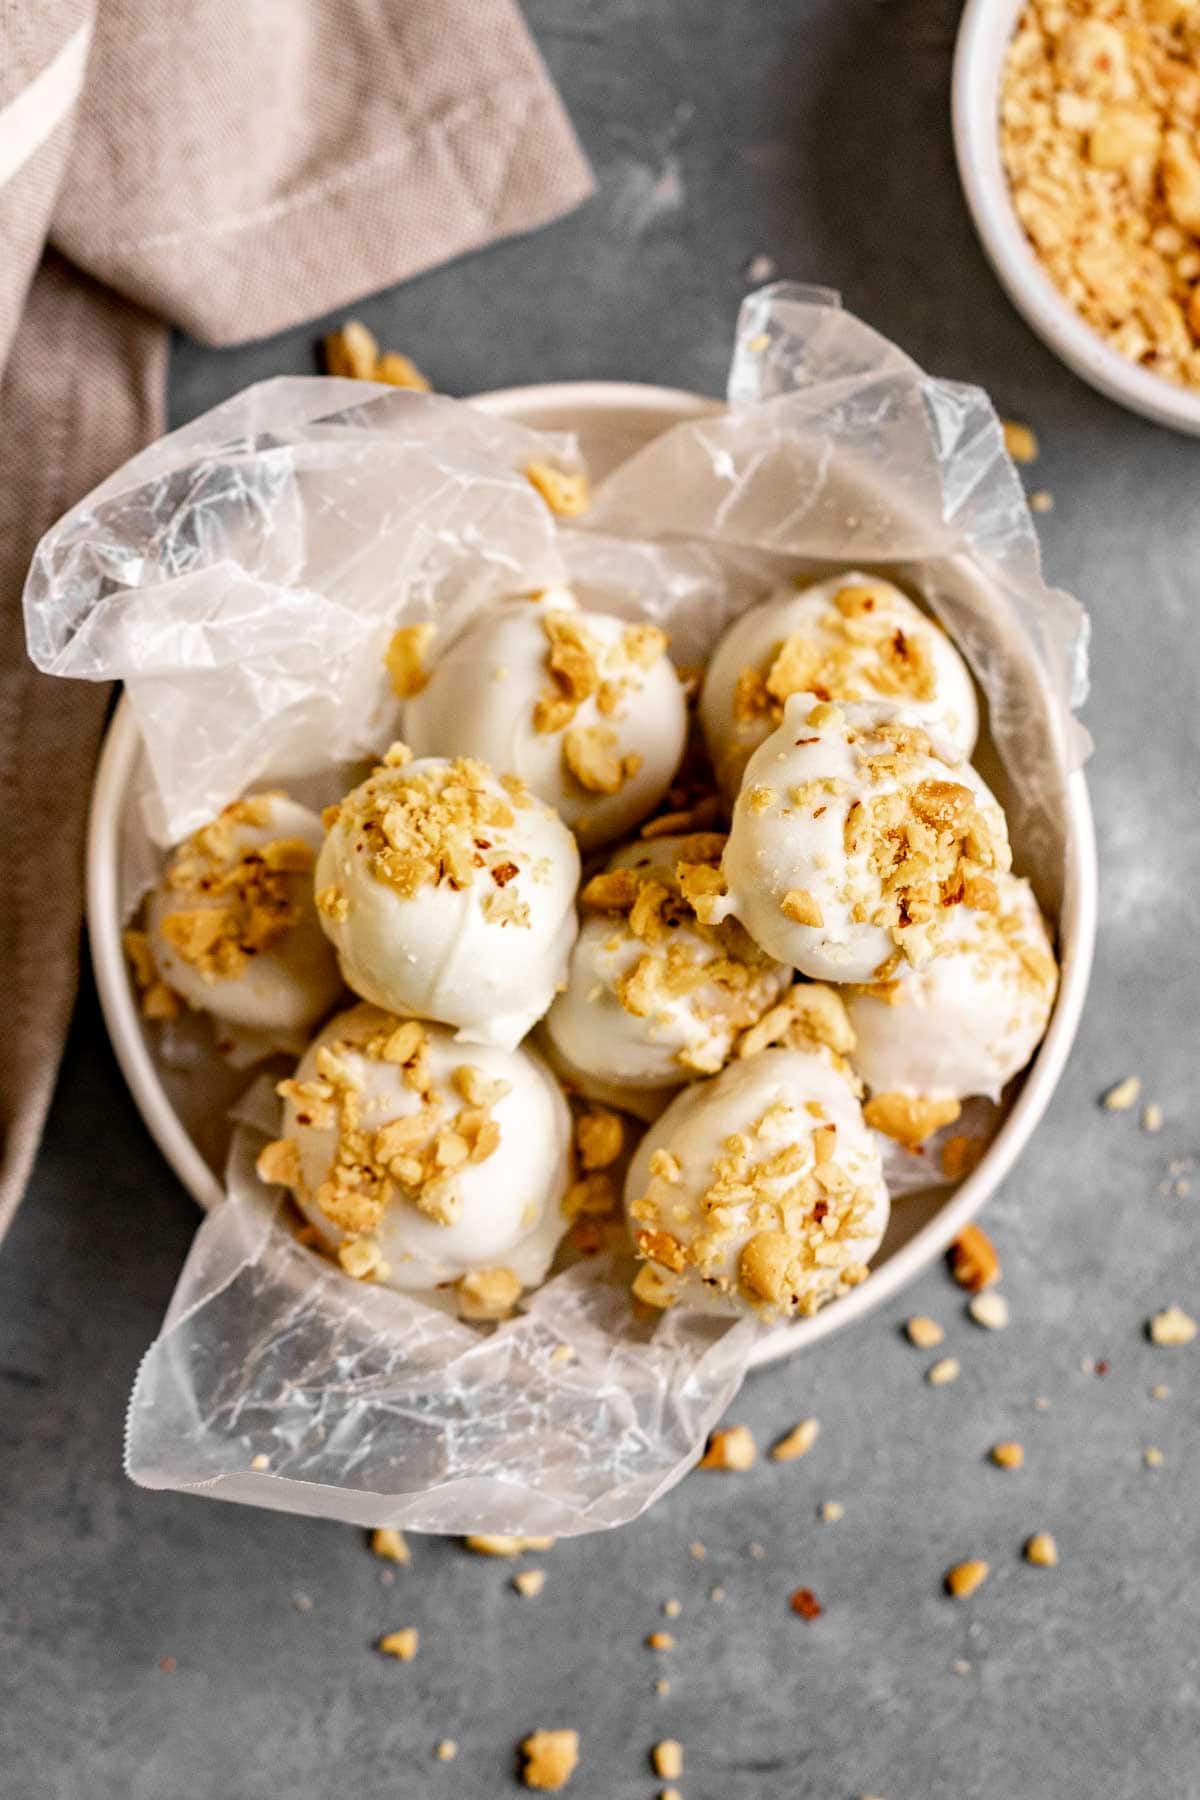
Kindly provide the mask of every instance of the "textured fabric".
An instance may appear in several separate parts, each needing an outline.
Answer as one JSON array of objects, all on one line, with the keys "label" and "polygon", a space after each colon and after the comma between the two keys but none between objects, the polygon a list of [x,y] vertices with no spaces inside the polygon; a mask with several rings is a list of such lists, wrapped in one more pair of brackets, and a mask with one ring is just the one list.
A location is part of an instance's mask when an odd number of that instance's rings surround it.
[{"label": "textured fabric", "polygon": [[591,189],[588,167],[512,0],[108,0],[0,0],[0,812],[7,853],[0,944],[6,1035],[0,1070],[0,1237],[12,1216],[33,1159],[66,1031],[76,981],[84,819],[107,693],[38,676],[25,660],[18,605],[25,571],[39,535],[72,503],[162,428],[168,327],[174,324],[213,344],[265,336],[498,237],[540,224],[578,203]]}]

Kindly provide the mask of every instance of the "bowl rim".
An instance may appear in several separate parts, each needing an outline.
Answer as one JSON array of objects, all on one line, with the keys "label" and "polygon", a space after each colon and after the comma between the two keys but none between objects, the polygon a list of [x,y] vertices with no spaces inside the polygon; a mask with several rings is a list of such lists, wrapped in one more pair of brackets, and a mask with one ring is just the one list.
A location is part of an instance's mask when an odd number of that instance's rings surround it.
[{"label": "bowl rim", "polygon": [[968,0],[960,21],[953,63],[951,97],[953,139],[958,170],[967,205],[989,263],[1013,305],[1036,334],[1079,377],[1108,398],[1157,423],[1191,435],[1200,435],[1200,393],[1173,383],[1125,358],[1088,325],[1045,273],[1016,216],[1001,158],[998,122],[1000,76],[1005,54],[1025,0]]},{"label": "bowl rim", "polygon": [[[985,1203],[1012,1168],[1051,1100],[1074,1039],[1085,1000],[1095,940],[1098,880],[1094,826],[1083,770],[1074,770],[1066,780],[1067,875],[1059,924],[1061,959],[1060,983],[1049,1027],[1011,1109],[981,1161],[926,1224],[848,1295],[810,1318],[787,1323],[763,1337],[752,1354],[751,1367],[761,1366],[804,1349],[890,1300],[936,1258]],[[93,785],[86,849],[87,926],[94,973],[104,1018],[119,1066],[147,1128],[176,1175],[205,1212],[219,1204],[224,1191],[172,1105],[148,1046],[123,950],[118,875],[122,808],[141,745],[133,710],[122,695],[108,725]],[[628,382],[582,381],[536,384],[473,396],[471,402],[499,415],[519,418],[534,413],[653,412],[663,426],[721,411],[724,403],[688,391]]]}]

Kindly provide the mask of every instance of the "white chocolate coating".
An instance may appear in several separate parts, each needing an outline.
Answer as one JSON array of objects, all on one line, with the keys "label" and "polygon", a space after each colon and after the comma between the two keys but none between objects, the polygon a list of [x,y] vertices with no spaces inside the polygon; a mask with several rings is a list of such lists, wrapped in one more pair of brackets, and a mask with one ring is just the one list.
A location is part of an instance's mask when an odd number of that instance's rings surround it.
[{"label": "white chocolate coating", "polygon": [[437,1020],[458,1027],[461,1038],[513,1049],[550,1006],[578,928],[574,904],[579,875],[578,848],[570,832],[549,808],[510,778],[506,784],[481,763],[427,759],[379,770],[343,801],[320,854],[315,882],[322,925],[336,949],[345,980],[356,993],[397,1014]]},{"label": "white chocolate coating", "polygon": [[571,955],[565,991],[557,995],[543,1026],[556,1055],[567,1069],[606,1085],[610,1090],[665,1090],[719,1069],[729,1057],[737,1034],[755,1023],[790,982],[791,971],[765,957],[733,920],[716,927],[702,926],[680,892],[677,868],[706,850],[714,866],[722,843],[717,835],[661,837],[626,845],[611,858],[607,870],[628,870],[662,897],[662,908],[648,907],[648,924],[629,909],[597,911],[585,908],[580,934]]},{"label": "white chocolate coating", "polygon": [[752,755],[737,802],[722,867],[728,889],[713,916],[736,916],[766,952],[818,981],[869,982],[897,949],[915,963],[935,954],[945,921],[974,877],[1008,867],[1011,859],[1003,811],[973,768],[936,748],[902,711],[880,703],[849,703],[841,707],[796,694],[785,705],[783,723]]},{"label": "white chocolate coating", "polygon": [[849,1060],[874,1094],[896,1093],[928,1099],[960,1099],[979,1094],[997,1101],[1005,1084],[1026,1065],[1045,1032],[1058,981],[1050,935],[1028,881],[1007,873],[992,876],[1001,902],[995,912],[956,907],[946,926],[946,941],[940,954],[919,968],[903,964],[877,994],[868,989],[846,993],[846,1006],[857,1041]]},{"label": "white chocolate coating", "polygon": [[[191,1006],[209,1012],[218,1019],[285,1042],[307,1032],[332,1007],[343,988],[336,961],[321,931],[314,902],[311,870],[322,841],[321,821],[312,811],[283,796],[270,793],[237,802],[175,852],[160,883],[146,902],[146,926],[152,954],[161,977]],[[309,867],[272,871],[254,859],[280,845],[301,845],[309,857]],[[201,916],[221,913],[227,924],[222,936],[205,945]],[[277,908],[280,923],[291,914],[290,922],[277,931],[267,922]],[[255,950],[256,924],[264,946]],[[286,859],[303,864],[303,854]]]},{"label": "white chocolate coating", "polygon": [[[405,702],[402,731],[417,755],[473,755],[498,770],[517,774],[564,819],[587,848],[603,845],[629,833],[652,812],[670,784],[683,754],[687,724],[684,692],[669,658],[660,649],[644,665],[628,652],[646,630],[609,615],[579,610],[570,593],[554,589],[535,600],[519,599],[485,612],[436,658],[424,689]],[[575,704],[565,700],[558,712],[536,713],[539,701],[559,690],[548,661],[555,622],[569,619],[583,633],[585,658],[566,674],[582,691],[591,682],[595,688]],[[610,777],[596,777],[616,792],[585,786],[571,768],[578,733],[603,733],[614,762]]]},{"label": "white chocolate coating", "polygon": [[[430,1090],[423,1097],[406,1081],[403,1069],[364,1048],[396,1027],[396,1017],[362,1004],[332,1020],[310,1046],[295,1073],[297,1083],[319,1080],[318,1059],[323,1046],[331,1049],[358,1097],[359,1127],[371,1142],[382,1127],[417,1114],[432,1095],[436,1124],[451,1126],[465,1101],[456,1088],[455,1071],[469,1064],[484,1082],[507,1083],[507,1090],[489,1106],[490,1115],[499,1129],[499,1142],[484,1161],[466,1163],[454,1171],[459,1212],[445,1224],[415,1203],[414,1190],[395,1178],[378,1222],[368,1232],[386,1261],[385,1284],[403,1290],[425,1290],[451,1283],[473,1269],[510,1268],[526,1288],[542,1282],[569,1222],[560,1205],[568,1184],[571,1131],[569,1109],[553,1077],[534,1053],[458,1043],[445,1026],[425,1026]],[[337,1099],[326,1107],[324,1124],[301,1122],[313,1116],[302,1098],[289,1093],[284,1106],[283,1135],[298,1149],[300,1179],[294,1191],[297,1203],[331,1250],[355,1235],[329,1219],[321,1204],[322,1190],[331,1177],[342,1117]]]},{"label": "white chocolate coating", "polygon": [[787,586],[738,618],[720,641],[707,669],[698,711],[717,777],[730,800],[736,795],[748,758],[780,722],[784,700],[802,690],[835,701],[883,701],[904,706],[917,722],[969,759],[978,734],[978,710],[974,688],[964,661],[948,636],[891,582],[850,571],[799,590]]},{"label": "white chocolate coating", "polygon": [[636,1248],[649,1264],[634,1290],[654,1305],[678,1303],[728,1313],[754,1309],[768,1317],[811,1313],[861,1279],[887,1228],[889,1204],[877,1145],[850,1084],[826,1053],[773,1048],[729,1065],[720,1075],[683,1090],[646,1134],[629,1169],[625,1201]]}]

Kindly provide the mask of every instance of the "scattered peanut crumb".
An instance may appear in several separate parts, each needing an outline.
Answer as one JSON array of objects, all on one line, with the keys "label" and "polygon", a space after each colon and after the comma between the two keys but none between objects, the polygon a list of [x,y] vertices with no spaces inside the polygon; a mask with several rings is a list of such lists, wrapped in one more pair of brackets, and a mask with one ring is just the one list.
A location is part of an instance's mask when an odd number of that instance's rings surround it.
[{"label": "scattered peanut crumb", "polygon": [[581,515],[588,507],[590,496],[588,477],[585,471],[567,471],[538,460],[528,465],[524,471],[526,478],[545,501],[552,512],[561,517],[575,517]]},{"label": "scattered peanut crumb", "polygon": [[1159,1401],[1164,1401],[1169,1397],[1170,1389],[1168,1385],[1159,1383],[1153,1386],[1150,1391],[1150,1394],[1153,1399]]},{"label": "scattered peanut crumb", "polygon": [[723,1586],[717,1585],[712,1588],[709,1595],[710,1601],[714,1604],[723,1604],[726,1597],[726,1591]]},{"label": "scattered peanut crumb", "polygon": [[745,1472],[756,1462],[757,1448],[752,1432],[744,1424],[727,1428],[719,1428],[711,1434],[707,1450],[697,1467],[703,1469],[730,1472]]},{"label": "scattered peanut crumb", "polygon": [[249,1467],[255,1471],[264,1471],[270,1469],[270,1457],[264,1453],[259,1453],[252,1458]]},{"label": "scattered peanut crumb", "polygon": [[471,1270],[457,1282],[458,1308],[463,1319],[476,1322],[499,1321],[509,1317],[521,1293],[521,1281],[512,1269],[505,1267]]},{"label": "scattered peanut crumb", "polygon": [[527,1550],[547,1550],[553,1547],[554,1539],[549,1537],[526,1537],[491,1534],[471,1534],[464,1539],[466,1547],[476,1553],[490,1556],[509,1557],[516,1556]]},{"label": "scattered peanut crumb", "polygon": [[646,1641],[647,1647],[655,1651],[666,1652],[675,1648],[675,1638],[671,1633],[661,1630],[656,1630],[648,1635]]},{"label": "scattered peanut crumb", "polygon": [[411,1660],[416,1656],[419,1645],[419,1633],[415,1627],[406,1627],[383,1635],[378,1641],[377,1649],[384,1654],[406,1662]]},{"label": "scattered peanut crumb", "polygon": [[987,1578],[989,1573],[989,1565],[983,1559],[972,1558],[955,1565],[948,1570],[945,1576],[945,1585],[949,1594],[956,1599],[966,1598],[974,1594]]},{"label": "scattered peanut crumb", "polygon": [[1141,1089],[1140,1079],[1134,1075],[1130,1075],[1105,1092],[1101,1103],[1106,1111],[1127,1111],[1135,1105],[1140,1095]]},{"label": "scattered peanut crumb", "polygon": [[1180,1347],[1188,1344],[1195,1338],[1197,1331],[1197,1322],[1177,1306],[1172,1305],[1154,1315],[1149,1322],[1148,1328],[1149,1336],[1154,1344],[1161,1347]]},{"label": "scattered peanut crumb", "polygon": [[973,1293],[999,1282],[1001,1272],[999,1257],[990,1239],[979,1225],[972,1223],[964,1227],[951,1244],[949,1255],[951,1273],[959,1285]]},{"label": "scattered peanut crumb", "polygon": [[765,1548],[762,1544],[755,1541],[752,1541],[747,1544],[747,1553],[753,1558],[757,1560],[763,1559],[766,1554]]},{"label": "scattered peanut crumb", "polygon": [[444,1762],[452,1761],[458,1754],[458,1745],[454,1739],[443,1739],[436,1745],[434,1753],[437,1760]]},{"label": "scattered peanut crumb", "polygon": [[426,621],[401,627],[392,635],[384,655],[384,662],[394,694],[399,698],[410,698],[420,693],[427,684],[428,676],[424,660],[426,652],[436,633],[436,626],[431,622]]},{"label": "scattered peanut crumb", "polygon": [[682,1800],[681,1790],[671,1787],[660,1790],[658,1800]]},{"label": "scattered peanut crumb", "polygon": [[1055,1567],[1059,1560],[1057,1545],[1052,1535],[1046,1532],[1037,1532],[1029,1537],[1024,1546],[1025,1559],[1036,1566],[1045,1567]]},{"label": "scattered peanut crumb", "polygon": [[839,1502],[832,1499],[823,1503],[820,1508],[820,1516],[824,1522],[839,1522],[844,1516],[844,1506]]},{"label": "scattered peanut crumb", "polygon": [[682,1609],[681,1602],[675,1598],[669,1598],[662,1603],[662,1611],[665,1617],[674,1618],[679,1616]]},{"label": "scattered peanut crumb", "polygon": [[578,1763],[579,1732],[572,1729],[537,1730],[521,1742],[520,1748],[525,1760],[521,1778],[527,1788],[545,1791],[558,1791],[568,1783]]},{"label": "scattered peanut crumb", "polygon": [[370,1534],[370,1549],[376,1556],[397,1564],[408,1565],[411,1559],[410,1551],[402,1532],[393,1528],[378,1528]]},{"label": "scattered peanut crumb", "polygon": [[684,1763],[683,1748],[677,1740],[665,1739],[656,1744],[651,1751],[651,1760],[655,1773],[662,1779],[673,1780],[682,1776]]},{"label": "scattered peanut crumb", "polygon": [[1034,1399],[1033,1406],[1034,1410],[1044,1412],[1050,1410],[1050,1402],[1048,1398],[1040,1396]]},{"label": "scattered peanut crumb", "polygon": [[545,1572],[537,1568],[529,1568],[519,1572],[512,1577],[512,1586],[522,1597],[531,1599],[540,1595],[545,1585]]},{"label": "scattered peanut crumb", "polygon": [[1042,489],[1033,491],[1029,497],[1029,505],[1032,512],[1039,514],[1046,514],[1052,511],[1054,507],[1054,500],[1052,495],[1049,491]]},{"label": "scattered peanut crumb", "polygon": [[1013,461],[1022,464],[1029,464],[1037,459],[1039,452],[1039,445],[1034,431],[1027,425],[1012,420],[1003,420],[1002,426],[1006,450]]},{"label": "scattered peanut crumb", "polygon": [[990,1460],[998,1466],[1007,1469],[1018,1469],[1024,1464],[1024,1448],[1019,1442],[1006,1440],[994,1444],[989,1452]]},{"label": "scattered peanut crumb", "polygon": [[1163,1451],[1155,1446],[1147,1446],[1143,1453],[1143,1461],[1148,1468],[1156,1468],[1161,1467],[1164,1461]]},{"label": "scattered peanut crumb", "polygon": [[805,1455],[815,1445],[820,1429],[819,1421],[815,1418],[805,1418],[800,1421],[783,1437],[774,1444],[770,1451],[771,1458],[778,1462],[789,1462]]},{"label": "scattered peanut crumb", "polygon": [[908,1339],[918,1349],[934,1349],[944,1341],[944,1329],[932,1318],[917,1314],[908,1320],[905,1328]]},{"label": "scattered peanut crumb", "polygon": [[324,339],[325,366],[329,375],[381,382],[390,385],[426,392],[430,391],[430,383],[411,360],[397,351],[381,352],[374,336],[362,322],[352,319]]},{"label": "scattered peanut crumb", "polygon": [[1008,1326],[1010,1317],[1009,1304],[1004,1296],[993,1290],[985,1290],[972,1297],[967,1306],[968,1314],[977,1325],[988,1330],[1003,1330]]},{"label": "scattered peanut crumb", "polygon": [[790,1609],[807,1622],[812,1622],[821,1616],[823,1609],[812,1590],[806,1587],[800,1587],[792,1592],[789,1601]]},{"label": "scattered peanut crumb", "polygon": [[670,1691],[670,1683],[668,1679],[664,1677],[660,1677],[655,1680],[654,1685],[654,1692],[660,1696],[666,1696]]},{"label": "scattered peanut crumb", "polygon": [[1140,1121],[1142,1129],[1149,1133],[1155,1133],[1161,1130],[1164,1122],[1163,1108],[1156,1102],[1148,1102],[1143,1108]]},{"label": "scattered peanut crumb", "polygon": [[703,1543],[696,1541],[689,1545],[689,1553],[695,1560],[704,1560],[707,1554],[706,1549]]},{"label": "scattered peanut crumb", "polygon": [[926,1380],[930,1385],[939,1386],[948,1384],[956,1380],[960,1373],[960,1363],[956,1358],[947,1357],[938,1360],[930,1366],[926,1372]]}]

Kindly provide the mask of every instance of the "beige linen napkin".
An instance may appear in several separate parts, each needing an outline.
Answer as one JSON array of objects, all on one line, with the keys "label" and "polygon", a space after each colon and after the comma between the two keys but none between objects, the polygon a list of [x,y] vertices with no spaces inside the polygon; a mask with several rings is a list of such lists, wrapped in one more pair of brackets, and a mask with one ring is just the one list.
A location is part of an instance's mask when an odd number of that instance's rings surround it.
[{"label": "beige linen napkin", "polygon": [[215,344],[268,335],[491,240],[539,224],[579,203],[592,187],[587,164],[512,0],[112,0],[0,0],[0,818],[6,855],[0,929],[5,1034],[0,1070],[0,1237],[10,1221],[32,1163],[55,1075],[75,987],[84,817],[107,697],[101,688],[40,677],[25,660],[18,602],[36,539],[64,509],[163,427],[168,325]]}]

